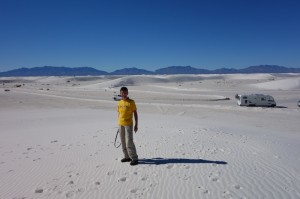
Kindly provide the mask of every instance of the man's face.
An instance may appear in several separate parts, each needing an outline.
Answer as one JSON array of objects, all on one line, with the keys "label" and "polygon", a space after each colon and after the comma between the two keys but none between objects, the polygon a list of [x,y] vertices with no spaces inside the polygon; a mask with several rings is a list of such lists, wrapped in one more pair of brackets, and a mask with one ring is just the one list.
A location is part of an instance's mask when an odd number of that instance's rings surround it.
[{"label": "man's face", "polygon": [[128,91],[120,91],[120,94],[123,100],[126,100],[128,95]]}]

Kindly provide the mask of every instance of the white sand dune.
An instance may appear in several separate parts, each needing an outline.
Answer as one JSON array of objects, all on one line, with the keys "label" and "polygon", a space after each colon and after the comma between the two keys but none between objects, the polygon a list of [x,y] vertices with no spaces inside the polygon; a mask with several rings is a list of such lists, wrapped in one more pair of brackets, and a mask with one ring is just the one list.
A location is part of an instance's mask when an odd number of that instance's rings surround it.
[{"label": "white sand dune", "polygon": [[85,86],[85,88],[118,88],[122,86],[133,86],[146,85],[169,84],[176,83],[178,84],[186,82],[195,82],[205,80],[218,79],[222,79],[223,77],[224,76],[214,75],[134,75],[132,76],[121,76],[118,78],[114,79],[110,81],[103,82]]},{"label": "white sand dune", "polygon": [[[298,154],[300,149],[300,137],[299,128],[300,108],[296,107],[299,99],[299,75],[284,75],[260,74],[238,75],[200,75],[136,76],[62,77],[9,78],[0,78],[0,180],[0,199],[39,198],[167,198],[262,198],[275,199],[288,198],[295,199],[300,198],[300,158]],[[134,137],[139,157],[139,165],[135,166],[120,162],[122,155],[121,148],[115,149],[114,142],[117,124],[116,102],[111,99],[118,91],[121,86],[128,86],[130,97],[136,100],[139,116],[139,130]],[[234,99],[234,94],[241,92],[267,93],[273,95],[279,107],[275,108],[247,107],[238,107]]]},{"label": "white sand dune", "polygon": [[262,80],[273,79],[274,77],[274,75],[270,74],[228,74],[230,75],[226,75],[227,79],[245,80],[246,79],[255,79],[255,80],[257,79]]},{"label": "white sand dune", "polygon": [[292,78],[279,80],[275,81],[268,82],[255,84],[252,86],[254,86],[260,89],[273,89],[280,90],[278,89],[285,90],[300,89],[300,77],[295,77],[297,78]]}]

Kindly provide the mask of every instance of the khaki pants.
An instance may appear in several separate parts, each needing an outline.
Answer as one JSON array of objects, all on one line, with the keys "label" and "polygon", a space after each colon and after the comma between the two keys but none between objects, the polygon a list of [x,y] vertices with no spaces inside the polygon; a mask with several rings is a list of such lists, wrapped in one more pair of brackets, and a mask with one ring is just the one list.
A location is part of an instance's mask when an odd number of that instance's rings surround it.
[{"label": "khaki pants", "polygon": [[134,143],[133,140],[133,126],[119,126],[120,137],[121,139],[122,148],[124,155],[125,158],[129,158],[133,160],[138,160],[138,156],[136,152],[136,148]]}]

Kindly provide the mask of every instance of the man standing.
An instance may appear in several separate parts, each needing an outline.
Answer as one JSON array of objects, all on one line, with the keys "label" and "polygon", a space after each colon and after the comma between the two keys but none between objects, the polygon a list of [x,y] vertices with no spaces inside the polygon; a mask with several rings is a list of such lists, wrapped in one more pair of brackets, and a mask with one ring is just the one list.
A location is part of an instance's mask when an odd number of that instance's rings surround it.
[{"label": "man standing", "polygon": [[[130,162],[130,165],[137,165],[138,163],[138,156],[136,152],[136,148],[134,143],[133,140],[133,129],[136,133],[138,129],[138,117],[136,105],[134,101],[134,100],[128,98],[128,90],[125,86],[120,89],[120,94],[122,98],[118,103],[117,112],[118,110],[118,122],[121,141],[123,153],[124,153],[124,158],[120,160],[122,161],[120,162]],[[133,128],[133,115],[135,120],[134,129]]]}]

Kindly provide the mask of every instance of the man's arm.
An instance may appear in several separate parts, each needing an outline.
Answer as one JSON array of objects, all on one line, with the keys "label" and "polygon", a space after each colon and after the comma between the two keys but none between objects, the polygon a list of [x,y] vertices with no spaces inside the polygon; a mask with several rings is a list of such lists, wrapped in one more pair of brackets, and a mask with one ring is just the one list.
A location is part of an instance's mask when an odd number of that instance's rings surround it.
[{"label": "man's arm", "polygon": [[138,116],[137,111],[132,112],[134,113],[134,117],[135,121],[134,131],[137,132],[138,130]]}]

